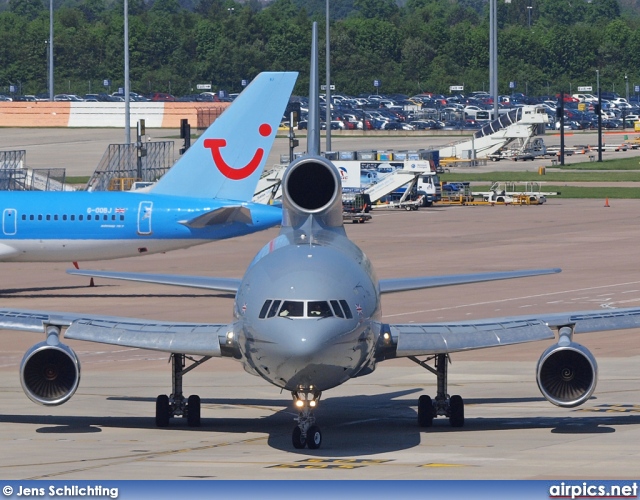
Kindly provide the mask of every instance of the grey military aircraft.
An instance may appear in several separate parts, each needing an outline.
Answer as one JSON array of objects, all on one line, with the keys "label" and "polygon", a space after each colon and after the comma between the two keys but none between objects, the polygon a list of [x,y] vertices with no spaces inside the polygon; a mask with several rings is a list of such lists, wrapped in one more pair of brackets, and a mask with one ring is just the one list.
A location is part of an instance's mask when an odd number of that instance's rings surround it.
[{"label": "grey military aircraft", "polygon": [[[281,232],[255,256],[242,279],[236,279],[70,270],[73,274],[177,285],[235,292],[234,321],[229,324],[198,324],[54,312],[0,309],[0,328],[44,332],[47,339],[29,349],[20,366],[21,383],[29,399],[48,406],[64,403],[73,395],[80,381],[80,366],[76,354],[61,341],[61,330],[66,338],[168,352],[172,354],[173,394],[157,396],[155,424],[167,427],[172,417],[185,417],[189,426],[201,425],[200,398],[196,395],[182,396],[182,377],[188,370],[213,357],[231,356],[242,363],[246,370],[291,393],[298,414],[292,437],[294,448],[320,448],[323,436],[313,417],[322,393],[355,377],[370,374],[380,361],[405,356],[437,375],[437,391],[434,399],[424,394],[418,399],[418,425],[429,428],[436,417],[445,416],[454,428],[464,425],[464,407],[462,397],[447,392],[448,358],[453,352],[543,340],[557,340],[539,357],[536,378],[544,398],[561,407],[574,407],[587,401],[596,389],[597,363],[587,348],[573,341],[574,333],[640,327],[640,308],[617,309],[507,317],[452,323],[388,324],[381,321],[381,294],[417,289],[556,273],[559,269],[549,269],[378,280],[369,259],[346,235],[342,219],[340,174],[332,163],[320,155],[318,105],[317,28],[314,24],[308,154],[290,164],[283,178],[283,216]],[[186,357],[194,362],[185,368]]]}]

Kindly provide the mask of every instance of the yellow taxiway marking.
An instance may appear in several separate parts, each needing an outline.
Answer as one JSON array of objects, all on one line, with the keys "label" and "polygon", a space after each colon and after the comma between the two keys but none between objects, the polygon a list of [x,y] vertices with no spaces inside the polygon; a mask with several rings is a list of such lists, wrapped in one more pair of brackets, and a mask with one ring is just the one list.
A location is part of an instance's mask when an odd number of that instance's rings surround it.
[{"label": "yellow taxiway marking", "polygon": [[622,404],[620,405],[601,405],[596,407],[590,408],[582,408],[574,411],[583,412],[611,413],[640,413],[640,405],[626,404]]}]

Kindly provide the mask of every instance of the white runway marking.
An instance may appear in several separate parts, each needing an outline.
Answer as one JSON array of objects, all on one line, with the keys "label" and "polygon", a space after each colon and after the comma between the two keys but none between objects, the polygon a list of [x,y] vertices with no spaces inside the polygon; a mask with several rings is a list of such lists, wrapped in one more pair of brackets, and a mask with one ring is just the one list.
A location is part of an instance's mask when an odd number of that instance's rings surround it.
[{"label": "white runway marking", "polygon": [[[535,299],[573,293],[582,293],[587,291],[611,288],[632,285],[638,285],[640,281],[628,282],[606,285],[554,292],[518,297],[514,297],[503,299],[465,304],[460,304],[447,307],[409,311],[400,313],[384,315],[385,318],[389,318],[403,316],[412,314],[416,314],[440,311],[460,309],[468,307],[474,307],[495,304],[512,302],[518,300]],[[583,297],[580,299],[570,299],[573,300],[583,300],[591,298],[589,297]],[[611,308],[611,305],[604,305],[601,307]]]}]

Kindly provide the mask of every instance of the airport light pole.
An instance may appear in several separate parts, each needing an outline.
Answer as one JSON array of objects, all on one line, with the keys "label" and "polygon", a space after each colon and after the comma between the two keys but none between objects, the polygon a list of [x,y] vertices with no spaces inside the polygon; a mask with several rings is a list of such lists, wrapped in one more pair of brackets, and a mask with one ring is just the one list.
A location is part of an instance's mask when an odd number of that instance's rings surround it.
[{"label": "airport light pole", "polygon": [[54,69],[53,54],[53,0],[50,0],[49,4],[50,8],[50,27],[49,44],[48,48],[49,56],[49,101],[54,101],[54,78],[53,73]]},{"label": "airport light pole", "polygon": [[531,26],[531,12],[533,7],[530,5],[527,6],[528,16],[528,27],[530,30]]},{"label": "airport light pole", "polygon": [[329,0],[326,0],[326,73],[326,111],[325,115],[326,119],[326,152],[331,151],[331,122],[332,118],[331,107],[330,70],[330,50],[329,27]]},{"label": "airport light pole", "polygon": [[597,95],[598,99],[597,110],[598,132],[598,162],[602,162],[602,105],[600,84],[599,75],[599,70],[596,70],[597,80]]},{"label": "airport light pole", "polygon": [[498,76],[497,53],[497,0],[490,0],[490,93],[494,102],[494,120],[499,118],[498,111]]},{"label": "airport light pole", "polygon": [[125,115],[125,144],[130,144],[131,140],[130,123],[130,93],[129,70],[129,44],[128,21],[128,0],[124,0],[124,73]]},{"label": "airport light pole", "polygon": [[628,76],[625,72],[624,80],[625,78],[626,95],[626,99],[628,103],[629,101],[629,85]]}]

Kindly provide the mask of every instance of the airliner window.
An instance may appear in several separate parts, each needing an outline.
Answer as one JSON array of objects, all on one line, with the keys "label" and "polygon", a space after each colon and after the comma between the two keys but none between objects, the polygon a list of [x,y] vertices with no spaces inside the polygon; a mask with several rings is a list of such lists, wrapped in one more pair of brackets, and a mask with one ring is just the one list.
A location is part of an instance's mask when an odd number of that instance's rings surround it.
[{"label": "airliner window", "polygon": [[48,221],[51,220],[51,215],[47,214],[46,216],[46,220]]},{"label": "airliner window", "polygon": [[308,301],[308,316],[312,318],[324,318],[333,316],[331,309],[327,301]]},{"label": "airliner window", "polygon": [[352,317],[353,317],[348,304],[346,300],[340,300],[340,304],[341,304],[345,313],[347,319],[352,319]]},{"label": "airliner window", "polygon": [[281,302],[280,300],[274,300],[268,313],[267,317],[271,318],[272,317],[276,316],[279,306]]},{"label": "airliner window", "polygon": [[280,309],[279,316],[284,317],[303,317],[304,313],[304,302],[300,301],[283,301],[282,305]]},{"label": "airliner window", "polygon": [[70,215],[70,219],[71,221],[75,221],[75,215]]},{"label": "airliner window", "polygon": [[87,220],[92,220],[92,219],[91,215],[87,215]]},{"label": "airliner window", "polygon": [[330,302],[336,316],[342,318],[344,318],[344,314],[340,305],[338,301],[336,300],[331,300]]},{"label": "airliner window", "polygon": [[34,220],[35,219],[34,215],[30,215],[29,218],[30,220]]},{"label": "airliner window", "polygon": [[259,314],[259,318],[261,319],[265,319],[270,306],[272,301],[270,300],[266,300],[262,307],[262,308]]},{"label": "airliner window", "polygon": [[38,215],[38,219],[39,221],[43,220],[43,218],[41,214]]},{"label": "airliner window", "polygon": [[22,214],[22,220],[25,221],[26,221],[26,214]]}]

